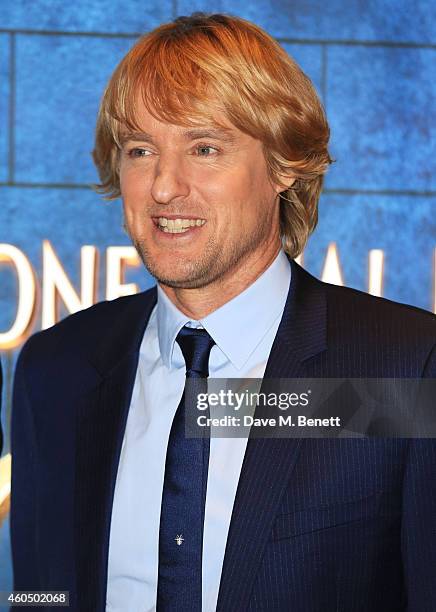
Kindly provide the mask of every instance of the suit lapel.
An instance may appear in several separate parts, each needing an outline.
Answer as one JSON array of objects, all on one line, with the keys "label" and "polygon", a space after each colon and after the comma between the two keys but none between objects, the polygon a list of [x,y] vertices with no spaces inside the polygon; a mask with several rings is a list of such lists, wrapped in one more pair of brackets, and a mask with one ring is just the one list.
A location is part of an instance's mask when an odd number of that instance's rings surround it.
[{"label": "suit lapel", "polygon": [[104,340],[96,349],[92,361],[95,368],[100,375],[101,383],[83,398],[76,407],[76,429],[77,435],[76,448],[75,515],[75,536],[77,581],[76,585],[78,610],[105,610],[105,605],[110,524],[115,483],[121,449],[137,368],[140,344],[151,313],[156,301],[156,288],[132,298],[127,302],[119,304],[125,308],[106,326]]},{"label": "suit lapel", "polygon": [[[295,466],[302,443],[301,439],[258,439],[248,440],[234,505],[223,566],[217,608],[218,612],[233,609],[246,609],[262,553],[273,524],[278,504]],[[326,349],[326,300],[323,285],[290,259],[292,271],[291,284],[282,319],[277,332],[266,367],[264,378],[296,378],[305,377],[304,361]]]}]

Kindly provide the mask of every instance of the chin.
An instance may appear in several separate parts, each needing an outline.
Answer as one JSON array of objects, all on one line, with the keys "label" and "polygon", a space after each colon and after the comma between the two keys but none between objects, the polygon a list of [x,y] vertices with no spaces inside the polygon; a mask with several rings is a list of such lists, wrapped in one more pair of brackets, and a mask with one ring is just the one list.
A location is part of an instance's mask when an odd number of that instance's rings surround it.
[{"label": "chin", "polygon": [[181,280],[162,278],[155,278],[161,285],[176,289],[190,289],[197,288],[203,285],[203,283],[200,284],[192,281],[193,280]]},{"label": "chin", "polygon": [[192,286],[199,286],[196,284],[195,271],[192,266],[187,266],[180,269],[174,265],[164,266],[147,262],[146,267],[150,274],[160,283],[167,286],[175,288],[188,288]]},{"label": "chin", "polygon": [[195,288],[200,287],[207,283],[207,279],[203,279],[202,275],[199,279],[198,275],[194,274],[192,270],[188,271],[181,271],[178,273],[173,269],[166,273],[163,271],[156,271],[153,275],[159,283],[174,288]]},{"label": "chin", "polygon": [[148,272],[160,283],[169,287],[176,288],[198,288],[207,285],[213,278],[213,272],[214,264],[217,260],[209,255],[197,252],[191,254],[183,253],[179,257],[165,253],[153,251],[144,247],[145,246],[137,241],[134,244]]},{"label": "chin", "polygon": [[160,284],[176,289],[194,289],[206,286],[210,282],[210,278],[203,275],[195,274],[190,269],[189,273],[184,273],[176,274],[173,269],[172,271],[166,274],[157,272],[152,274]]}]

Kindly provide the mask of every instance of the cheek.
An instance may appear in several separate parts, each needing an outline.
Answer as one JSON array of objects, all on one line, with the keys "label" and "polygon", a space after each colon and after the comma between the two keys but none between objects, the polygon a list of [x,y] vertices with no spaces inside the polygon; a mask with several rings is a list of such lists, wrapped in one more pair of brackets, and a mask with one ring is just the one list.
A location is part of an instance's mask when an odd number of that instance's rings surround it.
[{"label": "cheek", "polygon": [[122,195],[127,194],[135,194],[145,190],[145,185],[144,176],[140,173],[133,167],[127,165],[121,164],[120,169],[120,187]]},{"label": "cheek", "polygon": [[217,219],[219,225],[223,224],[228,228],[228,221],[234,221],[240,224],[245,214],[245,209],[248,208],[249,201],[252,197],[252,189],[250,184],[249,173],[235,170],[219,174],[219,176],[204,178],[197,182],[198,190],[202,200]]}]

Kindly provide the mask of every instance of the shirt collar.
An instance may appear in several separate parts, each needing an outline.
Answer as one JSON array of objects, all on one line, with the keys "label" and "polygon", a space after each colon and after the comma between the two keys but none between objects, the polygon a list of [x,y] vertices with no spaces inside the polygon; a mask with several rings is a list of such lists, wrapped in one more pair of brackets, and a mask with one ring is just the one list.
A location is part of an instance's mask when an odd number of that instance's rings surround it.
[{"label": "shirt collar", "polygon": [[204,327],[221,350],[237,369],[242,368],[277,318],[283,311],[289,289],[291,278],[291,266],[284,251],[280,250],[279,254],[267,269],[248,287],[241,293],[199,321],[191,320],[175,306],[158,284],[157,318],[159,346],[164,364],[171,369],[175,339],[180,329],[188,323],[196,327]]}]

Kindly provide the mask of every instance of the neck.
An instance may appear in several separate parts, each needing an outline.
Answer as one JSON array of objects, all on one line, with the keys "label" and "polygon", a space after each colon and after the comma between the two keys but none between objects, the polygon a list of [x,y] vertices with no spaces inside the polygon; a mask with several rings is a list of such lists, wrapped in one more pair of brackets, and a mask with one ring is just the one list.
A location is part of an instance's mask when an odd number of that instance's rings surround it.
[{"label": "neck", "polygon": [[271,264],[277,256],[281,248],[281,244],[276,244],[266,252],[254,253],[239,262],[221,278],[202,287],[191,289],[169,287],[160,283],[160,287],[177,308],[192,320],[199,320],[205,317],[241,293],[253,283]]}]

